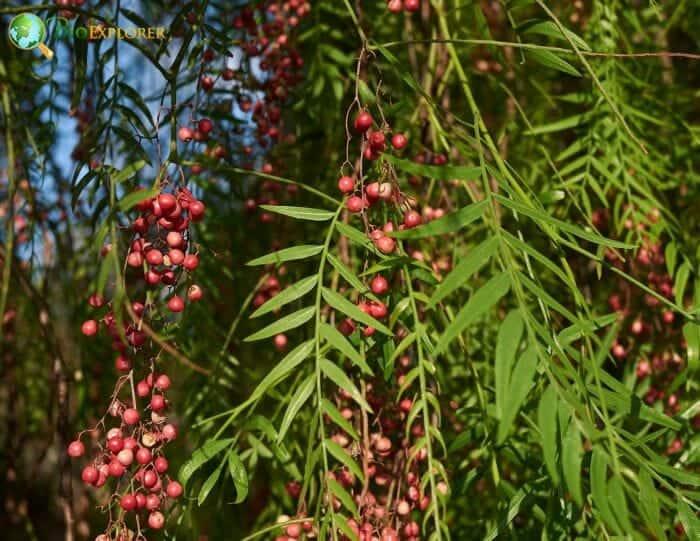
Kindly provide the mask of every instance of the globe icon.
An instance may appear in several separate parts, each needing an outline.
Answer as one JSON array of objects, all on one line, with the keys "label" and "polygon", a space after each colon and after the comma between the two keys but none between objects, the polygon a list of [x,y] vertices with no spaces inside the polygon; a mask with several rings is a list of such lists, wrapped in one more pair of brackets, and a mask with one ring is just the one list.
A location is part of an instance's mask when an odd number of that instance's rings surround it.
[{"label": "globe icon", "polygon": [[9,38],[14,45],[21,49],[33,49],[39,46],[45,38],[46,30],[44,23],[37,15],[30,13],[22,13],[13,18],[9,26]]}]

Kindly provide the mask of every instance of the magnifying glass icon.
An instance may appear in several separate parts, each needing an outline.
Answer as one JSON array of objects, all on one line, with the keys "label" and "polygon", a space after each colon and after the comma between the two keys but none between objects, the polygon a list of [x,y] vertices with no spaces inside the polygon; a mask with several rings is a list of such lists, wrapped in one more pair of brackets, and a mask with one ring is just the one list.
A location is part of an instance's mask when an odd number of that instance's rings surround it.
[{"label": "magnifying glass icon", "polygon": [[10,22],[8,28],[8,33],[9,41],[16,47],[23,50],[30,50],[38,48],[47,59],[51,60],[55,53],[43,43],[47,34],[46,27],[42,19],[33,13],[21,13],[14,17]]}]

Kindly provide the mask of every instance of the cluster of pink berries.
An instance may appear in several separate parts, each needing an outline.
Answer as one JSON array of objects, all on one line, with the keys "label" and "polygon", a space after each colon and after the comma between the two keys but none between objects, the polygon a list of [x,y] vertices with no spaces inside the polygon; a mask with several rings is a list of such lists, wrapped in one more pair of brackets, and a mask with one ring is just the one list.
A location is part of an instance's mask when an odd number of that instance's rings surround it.
[{"label": "cluster of pink berries", "polygon": [[420,10],[420,0],[388,0],[387,5],[387,9],[392,13],[400,13],[403,9],[407,12],[414,12]]}]

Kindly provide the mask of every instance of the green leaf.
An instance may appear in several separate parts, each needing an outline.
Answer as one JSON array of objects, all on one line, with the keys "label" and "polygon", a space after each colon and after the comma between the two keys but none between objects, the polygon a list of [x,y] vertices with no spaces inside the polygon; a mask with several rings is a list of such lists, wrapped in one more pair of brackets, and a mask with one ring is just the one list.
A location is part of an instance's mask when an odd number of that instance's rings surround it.
[{"label": "green leaf", "polygon": [[377,298],[362,282],[359,277],[354,274],[348,267],[332,254],[328,253],[327,258],[328,261],[339,273],[357,292],[367,296],[373,300],[377,300]]},{"label": "green leaf", "polygon": [[488,201],[484,200],[465,207],[454,213],[448,214],[443,217],[431,221],[426,224],[413,228],[387,233],[387,236],[403,239],[416,239],[435,236],[453,232],[462,228],[481,217]]},{"label": "green leaf", "polygon": [[497,275],[490,280],[475,293],[471,297],[467,303],[458,313],[441,336],[435,348],[435,355],[439,354],[443,352],[451,342],[455,338],[482,315],[493,307],[508,291],[510,287],[510,280],[508,274],[504,272]]},{"label": "green leaf", "polygon": [[321,407],[323,412],[350,436],[355,440],[359,440],[359,435],[349,422],[349,421],[345,419],[335,405],[325,398],[321,398]]},{"label": "green leaf", "polygon": [[310,355],[314,348],[314,342],[310,340],[299,345],[287,354],[263,379],[253,392],[247,402],[252,402],[256,400],[271,388],[278,384],[291,373],[291,371]]},{"label": "green leaf", "polygon": [[198,506],[201,506],[207,498],[211,491],[217,483],[223,469],[224,461],[210,475],[202,485],[197,498],[197,502]]},{"label": "green leaf", "polygon": [[228,465],[230,474],[236,489],[236,498],[233,502],[237,504],[245,500],[248,494],[249,484],[247,472],[243,463],[239,455],[235,451],[231,450],[228,454]]},{"label": "green leaf", "polygon": [[510,380],[507,399],[503,403],[503,414],[498,427],[498,434],[497,441],[499,444],[503,442],[507,436],[511,427],[514,422],[521,407],[534,383],[534,377],[537,367],[537,355],[534,347],[530,345],[521,356],[514,369]]},{"label": "green leaf", "polygon": [[700,521],[683,500],[679,498],[677,505],[677,510],[687,538],[692,541],[696,541],[700,540]]},{"label": "green leaf", "polygon": [[249,342],[261,340],[298,327],[309,321],[315,315],[315,307],[311,306],[300,310],[281,318],[260,330],[246,337],[243,341]]},{"label": "green leaf", "polygon": [[524,34],[535,34],[547,36],[566,41],[568,44],[567,36],[575,43],[578,48],[587,51],[592,51],[590,47],[583,39],[573,32],[565,28],[565,36],[560,30],[558,26],[552,21],[547,20],[545,21],[535,20],[537,21],[528,21],[519,26],[516,30]]},{"label": "green leaf", "polygon": [[353,473],[361,482],[364,482],[364,476],[362,471],[359,466],[350,455],[346,452],[344,448],[330,438],[324,440],[324,445],[328,452],[334,456],[338,462],[347,467],[349,471]]},{"label": "green leaf", "polygon": [[281,307],[302,297],[314,288],[318,280],[318,275],[313,275],[302,279],[285,289],[278,294],[271,298],[256,310],[250,317],[255,318]]},{"label": "green leaf", "polygon": [[500,534],[505,534],[504,530],[506,530],[510,524],[520,512],[523,504],[529,495],[524,489],[519,489],[510,500],[507,508],[501,519],[495,527],[484,537],[484,541],[492,541],[498,538]]},{"label": "green leaf", "polygon": [[661,524],[661,508],[656,488],[648,471],[643,468],[639,473],[639,499],[642,512],[648,524],[658,539],[665,540],[666,536],[663,528]]},{"label": "green leaf", "polygon": [[614,514],[623,531],[628,532],[635,531],[630,521],[628,505],[627,504],[623,483],[619,477],[613,476],[608,482],[608,498],[612,511]]},{"label": "green leaf", "polygon": [[296,247],[287,248],[274,252],[268,254],[252,260],[245,264],[249,266],[255,266],[271,264],[277,264],[288,261],[306,259],[319,254],[323,251],[323,245],[301,245]]},{"label": "green leaf", "polygon": [[322,321],[320,328],[320,334],[323,339],[350,360],[354,364],[360,368],[363,372],[369,375],[373,373],[371,369],[363,357],[341,333],[334,327]]},{"label": "green leaf", "polygon": [[470,252],[467,256],[460,260],[458,264],[444,279],[435,290],[426,308],[431,309],[441,301],[462,285],[490,259],[497,250],[498,246],[498,238],[492,237],[479,245]]},{"label": "green leaf", "polygon": [[315,374],[311,374],[297,389],[289,403],[280,427],[276,442],[279,444],[283,441],[284,437],[292,422],[301,408],[306,402],[314,390],[316,381]]},{"label": "green leaf", "polygon": [[328,478],[326,481],[328,487],[330,491],[343,505],[346,509],[352,513],[355,517],[359,515],[354,501],[345,489],[336,481],[334,479]]},{"label": "green leaf", "polygon": [[677,254],[678,252],[676,244],[673,241],[666,245],[666,246],[664,255],[669,276],[674,276],[675,267],[677,259]]},{"label": "green leaf", "polygon": [[330,306],[354,320],[374,328],[378,331],[389,336],[393,336],[393,332],[379,321],[367,314],[354,304],[349,301],[336,292],[324,287],[322,289],[322,296]]},{"label": "green leaf", "polygon": [[572,76],[581,77],[581,73],[573,66],[559,56],[548,50],[533,49],[529,49],[525,55],[528,56],[544,66],[554,69]]},{"label": "green leaf", "polygon": [[320,365],[321,371],[341,389],[349,393],[356,402],[364,409],[369,412],[372,412],[371,408],[357,388],[350,379],[338,366],[326,359],[322,358],[320,361]]},{"label": "green leaf", "polygon": [[320,209],[304,207],[277,205],[260,205],[261,208],[267,211],[302,220],[322,222],[332,219],[335,214],[334,212],[327,211]]},{"label": "green leaf", "polygon": [[[88,42],[84,39],[75,39],[71,41],[74,54],[73,72],[75,77],[73,83],[73,90],[71,102],[71,108],[76,109],[80,104],[84,87],[85,87],[86,79],[88,56]],[[80,23],[74,27],[74,31],[80,28],[86,29],[84,24]]]},{"label": "green leaf", "polygon": [[561,230],[589,241],[604,246],[614,248],[629,249],[634,248],[634,245],[621,242],[603,237],[600,235],[586,231],[582,228],[554,218],[543,211],[530,208],[521,203],[509,199],[498,194],[494,194],[494,197],[502,204],[510,209],[527,216],[537,221],[540,221],[555,227]]},{"label": "green leaf", "polygon": [[539,135],[558,132],[574,128],[584,124],[590,120],[590,114],[586,113],[578,114],[561,119],[547,124],[534,127],[525,131],[525,135]]},{"label": "green leaf", "polygon": [[[334,515],[334,526],[341,530],[344,535],[351,541],[359,541],[358,537],[348,523],[347,519],[342,516]],[[323,539],[328,539],[333,538],[322,530],[320,538]]]},{"label": "green leaf", "polygon": [[156,187],[142,190],[133,191],[119,200],[117,204],[118,211],[124,212],[130,209],[139,203],[148,199],[150,199],[156,196],[160,193],[160,189]]},{"label": "green leaf", "polygon": [[683,262],[678,269],[674,282],[674,288],[675,301],[677,305],[682,306],[686,287],[690,275],[691,267],[687,261],[683,261]]},{"label": "green leaf", "polygon": [[683,333],[687,346],[688,369],[691,373],[696,371],[700,365],[700,325],[690,321],[683,326]]},{"label": "green leaf", "polygon": [[568,429],[563,441],[562,460],[564,479],[571,496],[578,505],[582,506],[583,502],[581,480],[581,467],[583,456],[583,451],[580,434],[573,420],[569,425]]},{"label": "green leaf", "polygon": [[499,329],[496,345],[494,370],[495,380],[496,418],[502,419],[504,408],[504,404],[510,397],[509,392],[510,380],[510,376],[523,331],[524,325],[522,319],[517,311],[513,310],[507,316],[501,325]]},{"label": "green leaf", "polygon": [[233,443],[234,438],[227,438],[222,440],[212,439],[205,442],[199,449],[195,450],[191,457],[179,470],[178,477],[184,488],[192,475],[208,461]]},{"label": "green leaf", "polygon": [[538,407],[538,425],[542,439],[542,447],[544,462],[554,485],[559,485],[559,476],[557,456],[557,451],[559,447],[558,426],[558,410],[556,389],[550,385],[542,394]]},{"label": "green leaf", "polygon": [[374,247],[372,242],[366,235],[355,228],[342,222],[337,222],[335,227],[338,232],[357,245],[374,251]]},{"label": "green leaf", "polygon": [[384,159],[394,165],[400,170],[406,173],[443,181],[456,180],[466,181],[480,178],[482,170],[479,166],[461,166],[447,165],[439,166],[420,164],[413,161],[399,158],[387,153],[382,155]]},{"label": "green leaf", "polygon": [[608,503],[607,484],[607,475],[608,463],[606,455],[600,449],[594,448],[592,454],[590,470],[591,500],[592,504],[598,511],[602,519],[609,527],[618,532],[620,531],[614,515],[611,511]]},{"label": "green leaf", "polygon": [[[147,163],[145,160],[139,160],[129,165],[123,169],[112,178],[112,182],[115,184],[118,184],[135,176],[137,172],[141,170]],[[156,188],[152,188],[156,190],[156,194],[160,191]]]}]

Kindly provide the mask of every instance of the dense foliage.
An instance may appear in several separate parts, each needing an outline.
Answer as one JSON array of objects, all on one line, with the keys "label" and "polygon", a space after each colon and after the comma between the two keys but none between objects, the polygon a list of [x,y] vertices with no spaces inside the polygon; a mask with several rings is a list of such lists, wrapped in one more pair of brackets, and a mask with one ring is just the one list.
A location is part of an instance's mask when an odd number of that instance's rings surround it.
[{"label": "dense foliage", "polygon": [[[49,57],[8,45],[0,48],[0,371],[2,538],[75,540],[233,539],[397,541],[496,539],[700,539],[700,395],[696,378],[700,360],[700,184],[698,154],[700,143],[700,3],[644,0],[195,0],[104,1],[60,0],[30,8],[46,22]],[[3,32],[28,6],[9,0],[0,5]],[[164,37],[114,37],[135,28],[160,28]]]}]

